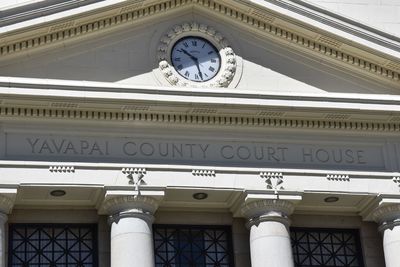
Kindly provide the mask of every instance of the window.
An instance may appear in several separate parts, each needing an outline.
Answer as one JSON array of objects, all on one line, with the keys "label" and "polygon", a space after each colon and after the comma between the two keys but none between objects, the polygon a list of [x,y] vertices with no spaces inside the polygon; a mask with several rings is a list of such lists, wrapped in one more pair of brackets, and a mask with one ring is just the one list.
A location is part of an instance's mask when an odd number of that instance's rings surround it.
[{"label": "window", "polygon": [[354,230],[328,229],[293,228],[291,228],[291,238],[293,250],[294,261],[296,267],[310,267],[314,266],[327,267],[363,267],[358,231]]},{"label": "window", "polygon": [[11,224],[9,233],[9,267],[92,267],[97,267],[97,225],[77,224]]},{"label": "window", "polygon": [[229,227],[223,226],[196,226],[158,225],[154,225],[155,267],[219,267],[233,267],[232,252],[231,231]]}]

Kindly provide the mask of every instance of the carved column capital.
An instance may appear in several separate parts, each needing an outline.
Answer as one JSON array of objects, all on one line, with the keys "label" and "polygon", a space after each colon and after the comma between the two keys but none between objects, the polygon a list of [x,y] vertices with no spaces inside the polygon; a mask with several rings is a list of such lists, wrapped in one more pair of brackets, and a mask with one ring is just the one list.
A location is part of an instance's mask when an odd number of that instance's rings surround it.
[{"label": "carved column capital", "polygon": [[134,195],[123,195],[121,196],[117,196],[111,197],[105,200],[102,207],[108,214],[112,214],[123,211],[128,210],[139,210],[153,214],[157,210],[158,206],[158,201],[153,198],[148,196]]},{"label": "carved column capital", "polygon": [[0,188],[0,213],[7,214],[9,214],[11,211],[14,205],[15,199],[17,193],[17,189],[11,188]]},{"label": "carved column capital", "polygon": [[150,225],[154,220],[153,214],[154,214],[158,207],[158,200],[155,198],[150,196],[136,195],[131,195],[119,194],[122,192],[118,192],[118,194],[108,193],[106,197],[101,206],[101,213],[110,215],[109,220],[110,223],[117,222],[117,224],[120,219],[132,217],[144,219]]},{"label": "carved column capital", "polygon": [[381,231],[383,231],[387,229],[391,229],[396,226],[400,225],[400,204],[394,203],[392,204],[387,204],[381,205],[374,209],[372,213],[372,216],[375,221],[380,224],[379,229]]},{"label": "carved column capital", "polygon": [[0,196],[0,212],[5,213],[3,214],[8,214],[10,213],[12,209],[14,204],[14,200],[9,197],[1,195]]},{"label": "carved column capital", "polygon": [[114,197],[109,199],[104,202],[103,207],[107,212],[110,215],[108,220],[111,225],[114,222],[118,223],[120,219],[132,217],[141,219],[145,221],[150,225],[153,223],[154,219],[153,215],[157,208],[158,208],[158,204],[156,200],[152,198],[147,196],[133,195],[127,195],[123,196]]},{"label": "carved column capital", "polygon": [[250,227],[253,225],[257,225],[264,221],[277,221],[283,223],[287,227],[289,227],[290,221],[288,217],[294,210],[294,204],[290,201],[275,199],[264,199],[260,200],[254,201],[244,204],[241,209],[242,214],[249,220],[247,226]]}]

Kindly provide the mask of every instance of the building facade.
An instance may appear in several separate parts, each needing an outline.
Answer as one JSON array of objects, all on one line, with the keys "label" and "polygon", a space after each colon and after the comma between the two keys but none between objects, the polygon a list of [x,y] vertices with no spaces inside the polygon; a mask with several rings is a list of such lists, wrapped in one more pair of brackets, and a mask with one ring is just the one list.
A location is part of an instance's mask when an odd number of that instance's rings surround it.
[{"label": "building facade", "polygon": [[393,35],[327,11],[309,2],[294,0],[148,0],[66,1],[46,0],[26,2],[1,11],[0,26],[0,210],[1,266],[169,267],[210,266],[262,267],[321,266],[396,267],[400,265],[400,172],[400,39]]}]

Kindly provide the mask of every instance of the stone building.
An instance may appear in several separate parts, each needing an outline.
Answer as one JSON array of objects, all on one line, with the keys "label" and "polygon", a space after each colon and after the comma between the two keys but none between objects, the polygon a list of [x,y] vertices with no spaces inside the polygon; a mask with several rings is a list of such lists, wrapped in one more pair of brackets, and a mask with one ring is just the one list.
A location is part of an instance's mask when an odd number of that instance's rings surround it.
[{"label": "stone building", "polygon": [[0,252],[1,266],[114,267],[186,267],[193,266],[266,267],[319,266],[400,267],[400,135],[400,42],[398,29],[400,9],[396,1],[352,1],[354,10],[368,8],[370,16],[351,19],[326,10],[340,11],[346,1],[254,0],[45,0],[41,1],[4,1],[0,6]]}]

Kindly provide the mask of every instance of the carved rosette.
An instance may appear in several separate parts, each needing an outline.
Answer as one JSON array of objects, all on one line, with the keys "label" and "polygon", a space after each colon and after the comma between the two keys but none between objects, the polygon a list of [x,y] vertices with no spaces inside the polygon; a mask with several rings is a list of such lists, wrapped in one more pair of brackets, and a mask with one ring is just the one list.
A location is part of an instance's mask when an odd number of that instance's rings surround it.
[{"label": "carved rosette", "polygon": [[157,210],[158,206],[158,202],[153,198],[145,196],[135,195],[120,196],[111,198],[105,201],[102,208],[110,214],[109,221],[111,223],[116,222],[117,224],[120,219],[131,217],[140,218],[146,221],[150,224],[154,221],[153,213]]},{"label": "carved rosette", "polygon": [[400,204],[386,204],[388,205],[383,205],[378,207],[372,212],[372,216],[375,221],[380,224],[379,229],[379,231],[383,231],[387,229],[391,229],[395,227],[400,225]]},{"label": "carved rosette", "polygon": [[294,205],[290,201],[274,199],[264,199],[252,202],[251,202],[242,206],[241,211],[243,215],[249,220],[247,225],[249,228],[253,225],[257,225],[264,221],[275,221],[280,222],[289,228],[290,222],[288,216],[293,213],[294,209]]},{"label": "carved rosette", "polygon": [[[235,54],[233,50],[223,36],[213,28],[204,24],[200,24],[196,22],[190,22],[175,26],[161,38],[158,48],[158,52],[157,56],[159,61],[159,69],[168,82],[172,85],[192,87],[228,87],[235,75],[237,67],[237,62]],[[219,51],[221,59],[221,68],[218,74],[212,80],[205,82],[194,82],[187,80],[177,73],[171,63],[171,51],[173,46],[176,41],[187,36],[197,36],[205,38],[211,42]]]}]

